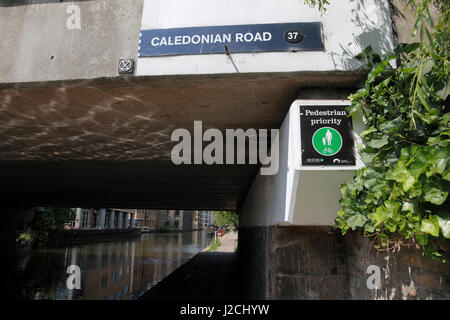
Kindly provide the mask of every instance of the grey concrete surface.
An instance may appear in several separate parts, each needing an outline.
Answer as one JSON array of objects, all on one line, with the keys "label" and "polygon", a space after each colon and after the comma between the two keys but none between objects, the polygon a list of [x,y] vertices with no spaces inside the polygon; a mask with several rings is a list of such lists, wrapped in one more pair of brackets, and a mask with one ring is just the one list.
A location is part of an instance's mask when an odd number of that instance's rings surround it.
[{"label": "grey concrete surface", "polygon": [[[77,79],[90,79],[100,77],[110,77],[117,76],[118,62],[120,58],[137,58],[143,0],[106,0],[66,2],[54,1],[4,1],[0,1],[0,29],[3,35],[0,50],[0,83]],[[70,4],[76,4],[80,9],[80,29],[68,29],[67,21],[74,12],[68,10]]]},{"label": "grey concrete surface", "polygon": [[0,188],[5,196],[0,201],[4,205],[25,205],[100,206],[194,209],[235,209],[243,199],[258,169],[254,166],[234,165],[196,166],[176,166],[170,160],[170,152],[175,143],[170,141],[171,132],[178,127],[192,131],[194,120],[202,120],[204,129],[213,127],[221,130],[242,128],[267,129],[279,128],[286,113],[298,93],[312,86],[326,88],[320,90],[324,96],[331,94],[335,88],[352,87],[362,77],[362,73],[343,74],[336,73],[290,74],[256,74],[154,77],[137,79],[123,78],[8,85],[0,86]]}]

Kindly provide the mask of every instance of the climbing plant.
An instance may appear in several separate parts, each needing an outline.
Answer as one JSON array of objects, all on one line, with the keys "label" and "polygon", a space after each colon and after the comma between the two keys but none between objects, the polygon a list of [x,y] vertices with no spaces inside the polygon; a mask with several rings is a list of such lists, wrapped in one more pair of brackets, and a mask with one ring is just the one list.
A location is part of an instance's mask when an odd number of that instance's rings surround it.
[{"label": "climbing plant", "polygon": [[324,12],[328,9],[327,8],[326,6],[330,4],[329,3],[327,0],[304,0],[304,3],[309,5],[312,6],[318,6],[319,10],[319,11]]},{"label": "climbing plant", "polygon": [[236,212],[230,211],[215,211],[213,212],[214,216],[214,219],[215,225],[219,226],[226,225],[237,226],[238,224],[238,216]]},{"label": "climbing plant", "polygon": [[[369,71],[363,87],[350,96],[351,104],[348,110],[351,115],[360,111],[368,128],[361,134],[364,144],[358,148],[366,167],[357,171],[355,176],[341,186],[342,199],[340,203],[342,208],[338,213],[335,225],[345,234],[349,229],[362,230],[367,237],[371,238],[375,247],[380,250],[398,249],[402,246],[417,246],[434,259],[445,260],[436,240],[447,241],[450,237],[450,207],[448,197],[450,182],[450,168],[448,162],[450,151],[449,142],[450,138],[448,96],[450,91],[449,76],[449,5],[447,1],[416,0],[406,0],[406,5],[415,8],[413,35],[420,34],[420,43],[400,44],[392,53],[381,55],[375,54],[369,46],[355,58],[365,63]],[[434,23],[429,10],[433,2],[441,12],[438,22]]]}]

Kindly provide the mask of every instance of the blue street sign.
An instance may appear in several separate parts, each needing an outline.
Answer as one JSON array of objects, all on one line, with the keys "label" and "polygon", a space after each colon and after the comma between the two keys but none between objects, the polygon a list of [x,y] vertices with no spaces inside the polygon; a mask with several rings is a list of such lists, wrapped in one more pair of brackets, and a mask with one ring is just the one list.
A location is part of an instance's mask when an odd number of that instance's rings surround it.
[{"label": "blue street sign", "polygon": [[240,53],[250,52],[317,51],[323,50],[322,30],[320,21],[303,23],[263,24],[219,26],[198,27],[163,29],[143,30],[141,32],[139,51],[139,57],[146,57],[176,55]]}]

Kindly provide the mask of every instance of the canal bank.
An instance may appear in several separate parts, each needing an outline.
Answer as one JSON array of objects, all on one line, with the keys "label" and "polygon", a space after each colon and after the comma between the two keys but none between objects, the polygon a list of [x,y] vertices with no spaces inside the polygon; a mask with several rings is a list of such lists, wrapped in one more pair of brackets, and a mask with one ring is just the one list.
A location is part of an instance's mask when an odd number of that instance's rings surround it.
[{"label": "canal bank", "polygon": [[207,247],[200,252],[143,295],[139,300],[209,300],[232,299],[243,299],[241,284],[240,273],[238,269],[238,257],[236,252],[237,246],[238,234],[231,231],[218,239],[222,244],[213,252],[209,252],[210,246]]},{"label": "canal bank", "polygon": [[215,240],[211,239],[212,243],[211,245],[201,251],[204,252],[212,251],[217,252],[223,252],[232,253],[236,251],[238,243],[238,232],[234,233],[233,231],[230,231],[221,237],[218,237],[217,240],[221,244],[215,250],[211,250],[212,245]]},{"label": "canal bank", "polygon": [[87,243],[95,241],[103,241],[107,239],[115,239],[119,240],[125,238],[134,238],[139,237],[141,233],[140,229],[135,228],[136,229],[98,229],[76,230],[78,229],[70,230],[65,230],[57,232],[55,239],[54,244],[60,246],[66,246],[78,243]]}]

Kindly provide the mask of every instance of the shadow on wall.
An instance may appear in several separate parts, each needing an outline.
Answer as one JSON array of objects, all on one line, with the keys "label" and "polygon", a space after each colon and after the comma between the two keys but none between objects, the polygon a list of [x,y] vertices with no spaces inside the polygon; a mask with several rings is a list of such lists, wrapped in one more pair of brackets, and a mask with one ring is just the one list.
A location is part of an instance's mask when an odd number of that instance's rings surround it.
[{"label": "shadow on wall", "polygon": [[373,51],[377,53],[385,53],[393,50],[393,42],[390,40],[393,38],[392,21],[391,13],[389,5],[386,1],[370,1],[370,6],[367,0],[349,0],[353,5],[351,21],[358,27],[359,34],[354,37],[354,43],[340,43],[342,53],[329,53],[336,68],[355,69],[361,67],[361,63],[353,57],[361,52],[354,52],[352,48],[364,49],[369,46],[372,46]]},{"label": "shadow on wall", "polygon": [[74,2],[79,2],[92,1],[90,0],[0,0],[0,7],[20,6],[29,5],[42,4],[53,3]]}]

